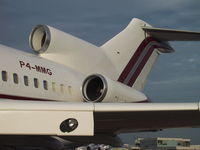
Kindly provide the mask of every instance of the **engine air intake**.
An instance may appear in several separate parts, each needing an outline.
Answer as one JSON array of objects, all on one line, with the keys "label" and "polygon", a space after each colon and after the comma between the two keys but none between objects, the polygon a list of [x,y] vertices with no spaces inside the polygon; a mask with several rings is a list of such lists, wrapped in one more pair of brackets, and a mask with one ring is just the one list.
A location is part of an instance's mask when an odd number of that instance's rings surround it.
[{"label": "engine air intake", "polygon": [[45,25],[37,25],[32,31],[30,35],[29,40],[30,46],[35,52],[42,53],[46,51],[50,43],[50,36],[51,38],[49,28]]},{"label": "engine air intake", "polygon": [[107,83],[105,79],[102,75],[96,74],[97,75],[93,75],[89,76],[84,80],[82,90],[83,96],[85,101],[92,102],[101,102],[104,98],[107,92]]}]

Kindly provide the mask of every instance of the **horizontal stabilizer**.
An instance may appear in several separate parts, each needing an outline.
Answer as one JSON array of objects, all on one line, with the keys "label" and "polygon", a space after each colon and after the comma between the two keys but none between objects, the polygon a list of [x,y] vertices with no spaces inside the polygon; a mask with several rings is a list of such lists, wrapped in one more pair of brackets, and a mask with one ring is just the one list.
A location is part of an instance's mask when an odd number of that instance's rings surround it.
[{"label": "horizontal stabilizer", "polygon": [[161,41],[200,41],[200,32],[189,31],[179,30],[169,29],[157,28],[147,27],[143,27],[143,30],[148,34],[157,39]]}]

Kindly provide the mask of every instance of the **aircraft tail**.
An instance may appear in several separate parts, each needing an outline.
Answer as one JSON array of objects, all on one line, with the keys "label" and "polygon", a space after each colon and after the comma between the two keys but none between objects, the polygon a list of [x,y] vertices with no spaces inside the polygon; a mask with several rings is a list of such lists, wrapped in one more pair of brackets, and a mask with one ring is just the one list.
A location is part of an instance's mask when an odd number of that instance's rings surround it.
[{"label": "aircraft tail", "polygon": [[116,80],[130,87],[133,87],[138,90],[142,90],[145,84],[145,82],[159,54],[164,53],[172,52],[173,50],[171,46],[166,41],[196,41],[200,40],[200,32],[183,31],[168,29],[153,28],[150,25],[143,21],[138,19],[133,19],[126,28],[117,35],[100,47],[100,48],[92,44],[68,34],[61,31],[52,27],[44,25],[39,25],[34,28],[30,35],[30,44],[34,51],[38,53],[42,57],[67,66],[84,74],[89,75],[96,73],[105,75],[111,79]]},{"label": "aircraft tail", "polygon": [[172,52],[173,50],[167,42],[162,42],[155,39],[149,35],[144,33],[146,32],[143,30],[145,29],[141,28],[146,26],[150,27],[150,25],[141,20],[134,18],[130,23],[124,30],[103,45],[101,47],[110,59],[116,69],[118,74],[115,80],[134,88],[138,90],[142,90],[144,86],[146,80],[157,58],[160,53]]}]

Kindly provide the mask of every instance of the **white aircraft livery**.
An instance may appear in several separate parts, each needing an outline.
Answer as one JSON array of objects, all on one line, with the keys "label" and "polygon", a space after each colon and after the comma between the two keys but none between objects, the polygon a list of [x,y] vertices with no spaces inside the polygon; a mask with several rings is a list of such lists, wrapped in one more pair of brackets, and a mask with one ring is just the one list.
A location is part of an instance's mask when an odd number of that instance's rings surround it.
[{"label": "white aircraft livery", "polygon": [[120,133],[147,131],[155,131],[169,128],[200,127],[200,103],[152,103],[142,91],[148,76],[158,56],[165,53],[174,52],[173,48],[169,45],[168,41],[200,41],[200,32],[155,28],[141,20],[134,18],[125,29],[100,47],[94,45],[52,27],[45,25],[38,25],[32,30],[29,40],[31,48],[34,50],[35,54],[28,53],[5,46],[0,45],[0,121],[0,146],[29,147],[42,147],[52,149],[63,149],[66,145],[75,144],[79,145],[87,143],[101,143],[113,145],[121,145],[120,139],[116,135]]}]

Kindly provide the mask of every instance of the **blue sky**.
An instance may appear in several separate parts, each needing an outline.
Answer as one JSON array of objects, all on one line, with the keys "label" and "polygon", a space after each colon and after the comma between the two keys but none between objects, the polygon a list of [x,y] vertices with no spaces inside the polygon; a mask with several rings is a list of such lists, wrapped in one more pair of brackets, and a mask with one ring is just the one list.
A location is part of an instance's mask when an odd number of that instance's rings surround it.
[{"label": "blue sky", "polygon": [[[0,0],[0,43],[9,46],[28,52],[32,52],[28,43],[28,37],[31,30],[36,24],[46,24],[67,32],[92,43],[99,46],[111,38],[119,32],[135,17],[142,19],[155,27],[170,28],[185,30],[191,30],[200,31],[200,0],[169,0],[165,1],[157,0],[100,0],[31,0]],[[200,42],[171,42],[172,45],[176,51],[175,53],[162,55],[158,60],[152,72],[145,88],[145,92],[154,102],[194,102],[200,100]],[[138,133],[122,135],[123,140],[126,142],[133,142],[133,137],[141,136],[148,137],[162,136],[191,138],[194,144],[200,143],[199,137],[200,129],[173,129],[155,133]]]}]

